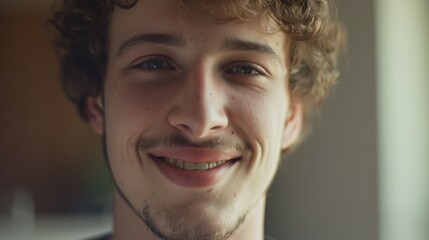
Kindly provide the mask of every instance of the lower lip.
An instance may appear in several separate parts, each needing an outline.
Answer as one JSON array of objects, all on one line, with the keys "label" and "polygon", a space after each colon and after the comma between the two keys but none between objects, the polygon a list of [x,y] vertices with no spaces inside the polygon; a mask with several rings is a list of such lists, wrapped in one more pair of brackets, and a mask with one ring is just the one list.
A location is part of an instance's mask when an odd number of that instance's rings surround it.
[{"label": "lower lip", "polygon": [[194,170],[190,171],[179,169],[155,157],[148,155],[154,162],[162,174],[168,179],[172,182],[178,185],[185,187],[201,188],[208,187],[212,186],[219,182],[231,167],[236,161],[232,160],[214,168],[207,170]]}]

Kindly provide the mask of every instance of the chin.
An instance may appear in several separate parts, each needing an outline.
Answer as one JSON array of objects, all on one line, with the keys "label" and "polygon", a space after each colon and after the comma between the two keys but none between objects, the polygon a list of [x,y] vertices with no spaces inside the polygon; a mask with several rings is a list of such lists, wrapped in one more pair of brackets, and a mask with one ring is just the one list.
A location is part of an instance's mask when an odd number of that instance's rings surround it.
[{"label": "chin", "polygon": [[218,210],[211,208],[206,208],[196,205],[183,206],[168,210],[158,210],[146,205],[139,215],[140,217],[154,234],[162,239],[171,240],[181,240],[185,239],[190,240],[222,240],[227,239],[236,231],[246,218],[247,212],[231,214],[232,212],[226,209]]}]

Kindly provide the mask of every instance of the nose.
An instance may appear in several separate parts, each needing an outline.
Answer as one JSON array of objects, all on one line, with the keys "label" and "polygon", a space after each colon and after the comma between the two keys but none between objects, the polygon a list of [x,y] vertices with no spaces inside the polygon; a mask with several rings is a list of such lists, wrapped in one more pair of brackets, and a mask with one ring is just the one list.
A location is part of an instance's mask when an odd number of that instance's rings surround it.
[{"label": "nose", "polygon": [[191,139],[200,139],[211,136],[214,134],[219,132],[228,126],[228,117],[225,108],[224,93],[219,84],[216,84],[213,74],[212,75],[209,71],[197,70],[188,74],[187,78],[183,82],[180,88],[168,116],[168,120],[169,124],[186,136]]}]

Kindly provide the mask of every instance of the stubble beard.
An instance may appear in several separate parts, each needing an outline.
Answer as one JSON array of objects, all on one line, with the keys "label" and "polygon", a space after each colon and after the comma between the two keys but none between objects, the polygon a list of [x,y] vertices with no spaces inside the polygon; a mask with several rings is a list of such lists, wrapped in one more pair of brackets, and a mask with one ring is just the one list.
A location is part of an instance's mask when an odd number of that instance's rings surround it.
[{"label": "stubble beard", "polygon": [[[135,207],[127,197],[119,186],[113,174],[108,156],[107,150],[106,135],[103,135],[102,140],[102,145],[104,157],[109,171],[116,189],[120,196],[127,205],[145,224],[150,231],[161,240],[228,240],[233,234],[243,223],[251,209],[245,211],[233,221],[226,225],[218,225],[213,226],[200,221],[194,221],[200,223],[195,225],[190,226],[191,224],[186,224],[186,217],[175,215],[174,213],[165,211],[155,211],[149,204],[145,202],[142,209],[140,210]],[[196,216],[189,215],[188,217],[196,219]]]},{"label": "stubble beard", "polygon": [[231,236],[245,220],[247,213],[235,220],[234,222],[227,225],[222,225],[214,226],[203,221],[198,221],[197,216],[188,215],[192,222],[188,222],[187,218],[180,215],[175,215],[171,213],[153,211],[149,205],[146,205],[141,212],[135,212],[152,232],[161,239],[166,240],[225,240],[230,238]]}]

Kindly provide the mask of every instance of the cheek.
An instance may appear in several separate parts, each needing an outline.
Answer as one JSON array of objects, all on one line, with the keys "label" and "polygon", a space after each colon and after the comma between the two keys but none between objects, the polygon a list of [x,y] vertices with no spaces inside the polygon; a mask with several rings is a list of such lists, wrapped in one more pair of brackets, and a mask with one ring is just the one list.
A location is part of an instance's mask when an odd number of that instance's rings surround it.
[{"label": "cheek", "polygon": [[123,191],[128,193],[135,189],[139,188],[131,183],[143,182],[139,169],[142,169],[143,164],[140,160],[138,149],[138,142],[140,137],[146,132],[153,127],[155,123],[159,123],[160,119],[159,110],[162,103],[159,99],[155,99],[156,95],[148,91],[146,92],[135,86],[106,86],[105,93],[105,120],[107,152],[111,168],[116,182]]},{"label": "cheek", "polygon": [[164,111],[171,100],[174,90],[172,87],[166,88],[167,87],[161,88],[154,86],[150,86],[140,83],[135,83],[133,84],[129,84],[117,85],[115,84],[108,89],[106,89],[106,98],[107,118],[115,122],[120,125],[126,124],[130,127],[137,128],[144,128],[152,125],[155,121],[159,122],[162,121],[160,114]]},{"label": "cheek", "polygon": [[272,175],[267,173],[271,173],[274,174],[280,156],[282,136],[285,124],[288,107],[288,99],[286,96],[285,92],[277,91],[271,91],[269,94],[253,96],[240,103],[241,107],[240,112],[240,118],[237,122],[237,124],[244,133],[247,139],[250,143],[253,149],[253,160],[249,164],[248,170],[254,172],[254,174],[260,177],[254,178],[257,179],[264,178]]},{"label": "cheek", "polygon": [[[158,117],[158,101],[148,100],[152,97],[151,94],[144,94],[138,95],[137,92],[140,92],[129,86],[124,86],[118,87],[114,85],[111,87],[105,89],[105,124],[106,140],[109,159],[113,161],[112,165],[125,163],[127,159],[134,159],[137,155],[137,146],[140,136],[152,126]],[[111,166],[115,169],[122,169],[121,165],[117,166]]]},{"label": "cheek", "polygon": [[247,135],[253,135],[250,139],[254,139],[260,142],[260,144],[277,139],[284,127],[288,103],[288,99],[281,94],[277,94],[273,93],[261,96],[254,96],[246,98],[241,98],[240,101],[236,102],[236,110],[238,118],[239,118],[238,123]]},{"label": "cheek", "polygon": [[244,162],[245,166],[239,176],[251,184],[243,184],[239,187],[245,192],[253,196],[260,194],[267,189],[273,178],[277,169],[280,158],[282,133],[284,126],[288,105],[287,98],[272,92],[270,94],[259,96],[255,96],[240,100],[237,104],[237,115],[236,124],[245,135],[246,141],[247,139],[252,147],[253,152],[249,161]]}]

